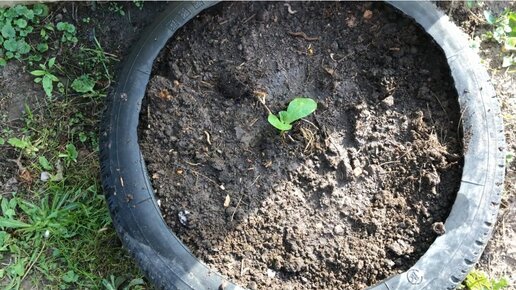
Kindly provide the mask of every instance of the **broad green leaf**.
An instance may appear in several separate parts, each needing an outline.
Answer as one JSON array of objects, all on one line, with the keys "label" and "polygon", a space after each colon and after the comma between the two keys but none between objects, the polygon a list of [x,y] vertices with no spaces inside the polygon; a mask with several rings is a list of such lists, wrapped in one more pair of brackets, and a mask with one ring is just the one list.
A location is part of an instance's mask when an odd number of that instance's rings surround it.
[{"label": "broad green leaf", "polygon": [[465,1],[466,3],[467,8],[471,9],[472,8],[475,6],[476,2],[476,0],[467,0]]},{"label": "broad green leaf", "polygon": [[74,25],[67,22],[58,22],[56,26],[57,30],[61,31],[65,31],[71,34],[75,33],[76,29]]},{"label": "broad green leaf", "polygon": [[0,67],[2,67],[6,65],[6,60],[5,59],[0,57]]},{"label": "broad green leaf", "polygon": [[12,146],[19,149],[24,149],[29,146],[29,143],[27,141],[19,139],[20,138],[9,138],[7,142]]},{"label": "broad green leaf", "polygon": [[516,37],[507,37],[505,43],[505,49],[508,50],[516,50]]},{"label": "broad green leaf", "polygon": [[93,89],[95,85],[95,82],[86,74],[82,75],[73,81],[71,85],[72,89],[79,93],[84,93],[91,92],[95,91]]},{"label": "broad green leaf", "polygon": [[14,11],[15,11],[17,16],[22,16],[26,14],[29,9],[26,6],[22,5],[17,5],[13,7]]},{"label": "broad green leaf", "polygon": [[72,144],[70,143],[66,145],[66,153],[62,153],[58,155],[59,157],[66,158],[75,162],[77,161],[78,153],[75,146]]},{"label": "broad green leaf", "polygon": [[29,44],[27,44],[25,40],[22,39],[18,41],[17,47],[17,51],[21,54],[25,54],[29,53],[31,48]]},{"label": "broad green leaf", "polygon": [[281,111],[278,113],[279,119],[280,121],[286,123],[290,123],[285,121],[289,119],[288,114],[288,112],[286,111]]},{"label": "broad green leaf", "polygon": [[12,53],[13,52],[17,51],[18,47],[18,42],[14,39],[10,38],[10,39],[5,40],[3,44],[3,47],[7,50]]},{"label": "broad green leaf", "polygon": [[31,54],[28,59],[29,61],[38,62],[42,60],[42,56],[39,54]]},{"label": "broad green leaf", "polygon": [[24,276],[25,272],[26,263],[28,259],[26,258],[19,258],[14,265],[10,265],[9,268],[8,268],[10,272],[15,274],[20,277],[23,276]]},{"label": "broad green leaf", "polygon": [[44,170],[51,170],[52,168],[52,167],[49,162],[45,156],[39,156],[39,163]]},{"label": "broad green leaf", "polygon": [[42,53],[47,51],[48,49],[49,48],[47,43],[39,43],[36,47],[37,50]]},{"label": "broad green leaf", "polygon": [[35,76],[44,76],[46,73],[46,71],[42,70],[34,70],[29,73]]},{"label": "broad green leaf", "polygon": [[56,25],[56,27],[58,31],[62,31],[66,29],[66,24],[68,23],[62,22],[58,22]]},{"label": "broad green leaf", "polygon": [[27,13],[24,13],[24,17],[30,20],[32,20],[34,18],[35,14],[33,10],[30,9],[25,12]]},{"label": "broad green leaf", "polygon": [[49,73],[47,75],[52,81],[57,82],[60,80],[54,75]]},{"label": "broad green leaf", "polygon": [[487,22],[488,23],[492,25],[494,25],[496,21],[496,17],[492,14],[492,12],[488,10],[484,10],[484,16]]},{"label": "broad green leaf", "polygon": [[0,204],[0,209],[4,216],[5,216],[5,212],[10,209],[9,204],[9,200],[8,202],[7,198],[2,198]]},{"label": "broad green leaf", "polygon": [[12,24],[7,24],[3,26],[1,30],[1,33],[4,38],[14,38],[16,37],[16,33],[15,29],[10,25]]},{"label": "broad green leaf", "polygon": [[287,131],[291,129],[292,127],[292,125],[281,122],[278,118],[278,117],[273,114],[269,114],[268,118],[268,122],[272,125],[279,130],[283,131]]},{"label": "broad green leaf", "polygon": [[45,17],[48,15],[49,11],[48,7],[44,4],[38,3],[33,6],[34,15],[35,14],[39,16]]},{"label": "broad green leaf", "polygon": [[286,115],[287,119],[282,121],[289,124],[295,121],[303,118],[309,115],[314,112],[317,108],[317,103],[313,99],[307,98],[294,98],[289,104]]},{"label": "broad green leaf", "polygon": [[0,137],[0,145],[4,145],[5,143],[5,142],[4,138]]},{"label": "broad green leaf", "polygon": [[18,19],[14,22],[16,26],[20,27],[18,28],[23,28],[27,27],[27,23],[28,24],[26,20],[22,18]]},{"label": "broad green leaf", "polygon": [[42,79],[42,85],[45,92],[48,97],[52,97],[53,85],[52,79],[48,75],[44,75]]},{"label": "broad green leaf", "polygon": [[88,138],[86,134],[84,132],[80,132],[79,135],[79,140],[84,143],[87,139]]},{"label": "broad green leaf", "polygon": [[71,270],[67,272],[63,275],[63,281],[67,283],[73,283],[78,281],[79,277],[74,271]]},{"label": "broad green leaf", "polygon": [[48,67],[51,68],[53,67],[55,63],[56,57],[53,57],[49,59],[48,62]]}]

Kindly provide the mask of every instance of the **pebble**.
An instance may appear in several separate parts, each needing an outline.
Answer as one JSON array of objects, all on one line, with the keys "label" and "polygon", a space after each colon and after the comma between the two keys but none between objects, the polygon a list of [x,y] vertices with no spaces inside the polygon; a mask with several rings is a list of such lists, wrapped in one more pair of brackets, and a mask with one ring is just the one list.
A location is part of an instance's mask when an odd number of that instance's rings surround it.
[{"label": "pebble", "polygon": [[183,226],[187,226],[188,224],[188,219],[187,215],[188,215],[191,213],[187,210],[181,210],[180,212],[179,210],[178,217],[179,221]]},{"label": "pebble", "polygon": [[267,272],[266,273],[269,278],[274,278],[276,276],[276,272],[275,271],[271,269],[267,269]]},{"label": "pebble", "polygon": [[336,225],[333,230],[336,235],[342,235],[344,232],[344,228],[340,225]]},{"label": "pebble", "polygon": [[45,171],[44,171],[42,172],[41,172],[40,176],[40,180],[44,182],[48,181],[49,180],[51,176],[50,173],[49,173]]},{"label": "pebble", "polygon": [[385,259],[384,261],[389,267],[393,267],[395,264],[395,262],[389,259]]},{"label": "pebble", "polygon": [[382,100],[382,104],[387,107],[390,107],[394,105],[394,100],[393,96],[388,96],[388,97]]}]

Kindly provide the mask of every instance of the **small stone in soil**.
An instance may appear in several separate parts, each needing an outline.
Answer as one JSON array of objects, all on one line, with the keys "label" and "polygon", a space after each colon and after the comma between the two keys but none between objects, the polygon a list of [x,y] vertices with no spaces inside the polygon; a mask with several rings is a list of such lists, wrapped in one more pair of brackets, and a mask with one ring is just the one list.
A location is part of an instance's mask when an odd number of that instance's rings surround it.
[{"label": "small stone in soil", "polygon": [[50,175],[48,172],[44,171],[42,173],[41,171],[40,180],[44,182],[45,182],[49,180],[51,176]]},{"label": "small stone in soil", "polygon": [[184,226],[188,226],[188,219],[187,215],[188,215],[191,213],[187,210],[181,210],[178,214],[178,218],[180,223]]},{"label": "small stone in soil", "polygon": [[269,278],[274,278],[276,274],[276,273],[275,271],[271,269],[267,269],[267,272],[266,273]]},{"label": "small stone in soil", "polygon": [[390,107],[394,105],[394,100],[393,96],[388,96],[388,97],[382,100],[382,104],[387,107]]},{"label": "small stone in soil", "polygon": [[334,233],[337,235],[342,235],[344,232],[344,228],[340,225],[336,225],[334,228]]}]

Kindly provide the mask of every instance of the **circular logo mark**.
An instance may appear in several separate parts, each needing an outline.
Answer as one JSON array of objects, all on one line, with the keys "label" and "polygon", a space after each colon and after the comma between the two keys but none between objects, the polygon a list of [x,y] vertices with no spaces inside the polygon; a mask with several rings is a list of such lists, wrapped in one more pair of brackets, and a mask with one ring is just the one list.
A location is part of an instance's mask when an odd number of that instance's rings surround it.
[{"label": "circular logo mark", "polygon": [[410,269],[407,273],[407,278],[408,282],[414,285],[416,285],[421,283],[423,279],[423,275],[422,272],[417,269]]}]

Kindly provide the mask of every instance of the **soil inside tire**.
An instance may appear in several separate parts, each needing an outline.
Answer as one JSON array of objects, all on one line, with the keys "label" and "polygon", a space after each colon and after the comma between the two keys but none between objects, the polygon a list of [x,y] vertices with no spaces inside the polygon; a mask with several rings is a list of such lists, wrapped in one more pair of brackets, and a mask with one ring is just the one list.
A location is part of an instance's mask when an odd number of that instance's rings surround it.
[{"label": "soil inside tire", "polygon": [[[140,117],[139,135],[141,147],[166,223],[200,260],[238,284],[253,289],[360,289],[407,269],[422,256],[437,236],[446,230],[442,226],[453,204],[462,174],[462,140],[457,96],[445,57],[440,49],[421,28],[386,4],[378,3],[231,2],[219,4],[195,18],[174,35],[156,60]],[[267,122],[267,110],[260,100],[274,113],[286,109],[289,101],[298,96],[310,97],[318,101],[318,109],[304,121],[298,121],[289,132],[282,134]]]}]

